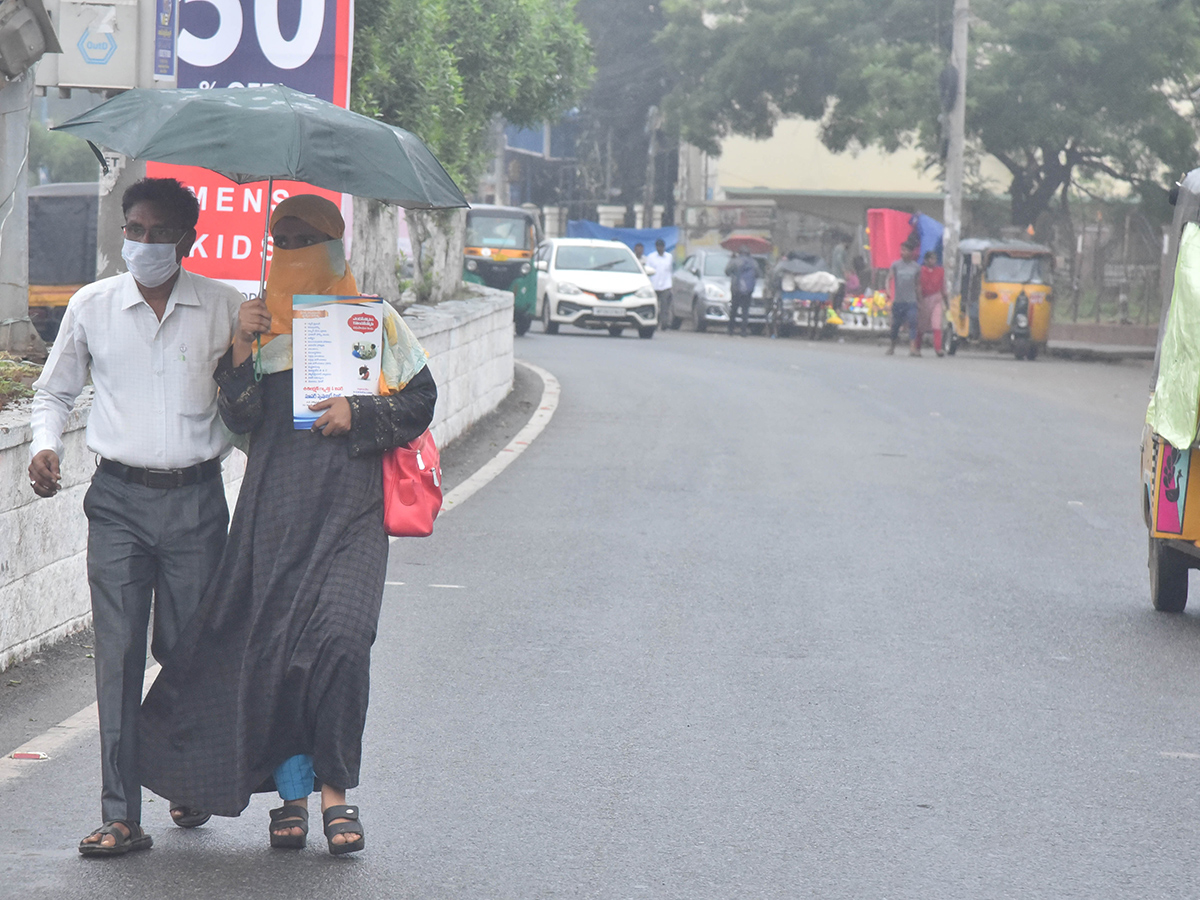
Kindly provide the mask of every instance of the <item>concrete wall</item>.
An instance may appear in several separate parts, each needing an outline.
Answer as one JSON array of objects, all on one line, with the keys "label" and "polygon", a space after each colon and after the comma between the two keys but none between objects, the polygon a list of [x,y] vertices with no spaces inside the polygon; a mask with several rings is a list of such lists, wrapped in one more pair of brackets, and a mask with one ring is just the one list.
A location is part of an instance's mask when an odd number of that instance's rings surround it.
[{"label": "concrete wall", "polygon": [[[85,428],[91,404],[90,387],[76,404],[64,436],[63,488],[54,499],[38,499],[31,491],[27,474],[30,434],[28,405],[0,412],[0,671],[90,622],[90,602],[86,577],[87,524],[81,503],[96,465],[95,455],[86,449]],[[438,445],[448,444],[499,403],[511,389],[513,370],[512,294],[472,285],[474,297],[442,303],[438,308],[411,307],[404,312],[407,322],[430,354],[429,366],[438,384],[439,396],[433,430]],[[240,452],[234,450],[226,460],[224,474],[231,510],[235,503],[246,459]]]}]

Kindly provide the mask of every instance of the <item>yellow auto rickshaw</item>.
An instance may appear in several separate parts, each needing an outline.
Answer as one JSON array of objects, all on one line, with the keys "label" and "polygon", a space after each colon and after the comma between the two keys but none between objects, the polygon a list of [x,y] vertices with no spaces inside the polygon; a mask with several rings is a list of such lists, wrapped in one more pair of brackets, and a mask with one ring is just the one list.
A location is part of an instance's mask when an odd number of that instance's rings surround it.
[{"label": "yellow auto rickshaw", "polygon": [[959,346],[967,342],[995,345],[1013,352],[1016,358],[1033,360],[1046,345],[1051,318],[1054,257],[1049,247],[1031,242],[966,239],[960,243],[954,285],[959,289],[952,297],[944,326],[944,344],[949,354],[954,354]]}]

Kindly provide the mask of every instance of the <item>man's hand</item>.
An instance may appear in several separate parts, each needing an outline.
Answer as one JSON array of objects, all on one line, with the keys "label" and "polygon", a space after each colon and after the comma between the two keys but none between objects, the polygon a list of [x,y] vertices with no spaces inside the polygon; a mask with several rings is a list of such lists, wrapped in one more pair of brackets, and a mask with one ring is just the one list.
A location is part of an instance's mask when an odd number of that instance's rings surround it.
[{"label": "man's hand", "polygon": [[31,485],[35,493],[41,497],[51,497],[59,491],[61,478],[59,459],[56,453],[52,450],[47,449],[39,452],[33,457],[28,469]]},{"label": "man's hand", "polygon": [[314,423],[311,430],[328,437],[340,436],[350,431],[352,419],[352,412],[348,400],[344,397],[333,397],[311,405],[309,409],[313,411],[325,410],[324,414]]}]

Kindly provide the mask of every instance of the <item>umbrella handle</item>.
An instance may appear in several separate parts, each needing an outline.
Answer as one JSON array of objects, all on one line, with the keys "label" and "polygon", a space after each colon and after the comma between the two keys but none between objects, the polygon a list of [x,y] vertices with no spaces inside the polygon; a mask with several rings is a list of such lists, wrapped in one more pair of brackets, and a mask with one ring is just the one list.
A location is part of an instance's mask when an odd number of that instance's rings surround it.
[{"label": "umbrella handle", "polygon": [[[268,181],[268,188],[265,206],[265,213],[263,237],[261,253],[260,282],[258,296],[264,298],[265,286],[267,249],[269,233],[269,224],[271,212],[271,202],[273,191],[273,176]],[[256,382],[261,381],[263,374],[261,364],[261,333],[256,338],[256,351],[254,355],[254,373]]]}]

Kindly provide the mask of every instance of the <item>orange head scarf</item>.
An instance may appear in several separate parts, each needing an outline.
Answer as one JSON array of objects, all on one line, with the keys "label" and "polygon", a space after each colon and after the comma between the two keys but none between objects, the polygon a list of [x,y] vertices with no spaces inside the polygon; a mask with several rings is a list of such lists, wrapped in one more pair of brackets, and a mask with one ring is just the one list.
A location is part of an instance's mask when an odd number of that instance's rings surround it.
[{"label": "orange head scarf", "polygon": [[274,249],[265,288],[265,300],[272,317],[271,332],[261,335],[264,344],[275,336],[292,332],[293,294],[314,294],[354,296],[359,293],[355,280],[346,263],[342,239],[346,225],[336,204],[321,196],[304,194],[289,197],[277,205],[270,218],[269,226],[273,229],[279,220],[286,217],[296,217],[329,236],[331,240],[303,248],[290,250]]}]

